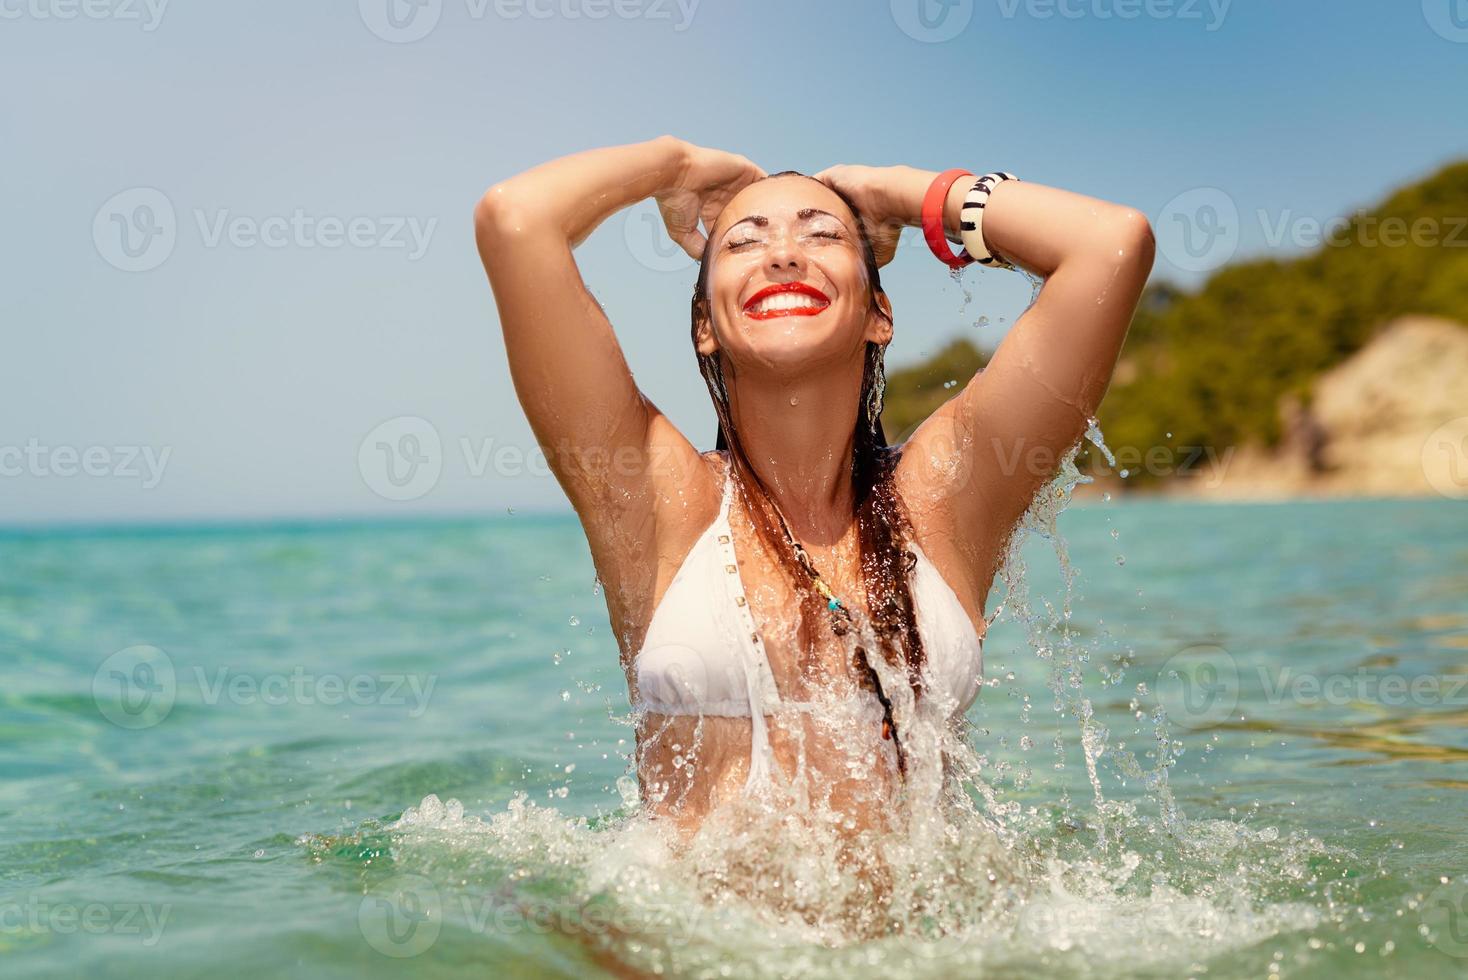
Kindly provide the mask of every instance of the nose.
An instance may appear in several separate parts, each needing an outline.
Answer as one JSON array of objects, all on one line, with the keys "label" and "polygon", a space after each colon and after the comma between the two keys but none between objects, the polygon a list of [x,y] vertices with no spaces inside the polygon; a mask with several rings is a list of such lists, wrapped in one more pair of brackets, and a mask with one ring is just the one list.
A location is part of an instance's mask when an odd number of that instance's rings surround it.
[{"label": "nose", "polygon": [[803,273],[805,265],[804,255],[794,237],[790,235],[780,235],[772,241],[768,258],[769,269],[771,273]]}]

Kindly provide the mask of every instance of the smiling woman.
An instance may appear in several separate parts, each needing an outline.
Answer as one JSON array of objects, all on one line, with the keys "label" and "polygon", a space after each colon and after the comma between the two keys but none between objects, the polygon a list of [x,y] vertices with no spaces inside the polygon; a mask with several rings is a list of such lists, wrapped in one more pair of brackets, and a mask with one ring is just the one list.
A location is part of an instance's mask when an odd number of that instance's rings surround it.
[{"label": "smiling woman", "polygon": [[[1048,188],[1008,180],[986,188],[981,244],[1048,281],[989,364],[898,447],[888,447],[880,422],[885,353],[894,336],[893,307],[879,281],[902,227],[920,224],[928,196],[930,224],[951,240],[979,241],[960,215],[973,185],[911,168],[834,167],[813,177],[789,171],[768,176],[747,158],[664,137],[557,159],[491,187],[475,212],[479,249],[498,304],[515,390],[586,532],[618,641],[638,726],[635,764],[645,815],[679,831],[667,839],[677,848],[733,819],[794,819],[823,833],[835,863],[858,868],[880,897],[894,883],[877,842],[921,813],[925,821],[960,804],[947,766],[960,750],[962,719],[981,682],[986,597],[1014,525],[1055,469],[1005,466],[1017,447],[1051,449],[1055,461],[1084,433],[1105,389],[1152,258],[1150,228],[1136,211]],[[656,198],[671,237],[701,262],[691,307],[693,346],[720,422],[717,448],[701,454],[636,387],[610,325],[582,281],[571,252],[606,216],[648,197]],[[636,467],[601,465],[619,452],[643,462]]]}]

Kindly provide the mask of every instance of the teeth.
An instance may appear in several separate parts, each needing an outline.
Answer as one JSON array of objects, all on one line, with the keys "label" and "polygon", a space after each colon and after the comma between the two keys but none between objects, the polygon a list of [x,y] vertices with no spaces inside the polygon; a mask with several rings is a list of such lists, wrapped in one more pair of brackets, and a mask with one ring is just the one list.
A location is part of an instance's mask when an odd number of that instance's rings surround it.
[{"label": "teeth", "polygon": [[804,293],[796,292],[785,292],[774,294],[765,298],[751,308],[750,313],[756,313],[780,310],[808,308],[823,308],[826,304],[815,297]]}]

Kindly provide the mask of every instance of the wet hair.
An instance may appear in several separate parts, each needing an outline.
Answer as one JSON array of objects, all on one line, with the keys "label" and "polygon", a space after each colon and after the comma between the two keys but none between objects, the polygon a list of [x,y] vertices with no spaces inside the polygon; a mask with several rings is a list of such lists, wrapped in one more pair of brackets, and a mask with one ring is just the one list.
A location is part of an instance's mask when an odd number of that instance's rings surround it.
[{"label": "wet hair", "polygon": [[[885,345],[867,341],[858,416],[853,421],[852,483],[860,552],[861,577],[868,601],[869,616],[884,662],[903,669],[915,696],[919,696],[924,651],[917,625],[910,578],[917,558],[903,543],[911,536],[911,524],[891,481],[901,449],[888,446],[880,419],[883,404]],[[696,353],[700,323],[712,320],[708,286],[715,239],[710,233],[702,255],[692,299],[692,332],[697,360],[718,417],[717,449],[730,451],[736,488],[751,513],[757,534],[796,586],[800,597],[800,622],[796,640],[807,658],[801,665],[803,672],[814,663],[814,627],[829,615],[824,598],[811,586],[808,575],[781,530],[768,489],[751,466],[731,415],[720,350],[707,355]],[[892,715],[892,705],[861,641],[857,644],[854,667],[882,704],[885,724],[890,727],[900,772],[906,773],[905,754]],[[854,216],[861,253],[872,290],[872,305],[891,322],[875,298],[882,291],[878,266],[863,217],[845,192],[818,180],[842,200]],[[759,179],[793,176],[817,179],[789,169]]]}]

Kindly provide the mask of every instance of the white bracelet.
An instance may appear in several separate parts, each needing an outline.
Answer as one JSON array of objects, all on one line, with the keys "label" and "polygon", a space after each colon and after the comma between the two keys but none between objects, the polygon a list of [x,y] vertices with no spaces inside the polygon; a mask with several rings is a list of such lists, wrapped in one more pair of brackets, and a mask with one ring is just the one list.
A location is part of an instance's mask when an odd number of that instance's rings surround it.
[{"label": "white bracelet", "polygon": [[985,244],[982,234],[982,222],[985,208],[992,189],[1004,180],[1018,180],[1013,175],[1002,172],[993,172],[979,177],[964,199],[960,214],[960,238],[967,254],[980,264],[989,267],[1014,268],[1013,264],[1001,256],[993,254]]}]

